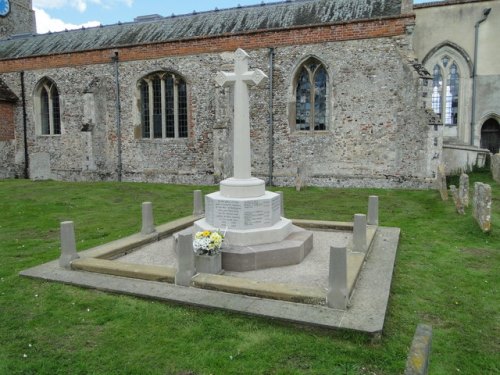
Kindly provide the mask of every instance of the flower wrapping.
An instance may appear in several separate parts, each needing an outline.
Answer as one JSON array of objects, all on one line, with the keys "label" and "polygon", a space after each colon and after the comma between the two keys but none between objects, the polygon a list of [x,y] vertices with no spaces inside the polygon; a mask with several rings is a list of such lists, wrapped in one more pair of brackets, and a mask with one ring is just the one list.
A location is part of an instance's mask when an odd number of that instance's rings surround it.
[{"label": "flower wrapping", "polygon": [[195,233],[195,238],[193,242],[193,248],[194,252],[198,255],[216,255],[221,251],[221,247],[223,242],[224,236],[220,231],[212,231],[207,230]]}]

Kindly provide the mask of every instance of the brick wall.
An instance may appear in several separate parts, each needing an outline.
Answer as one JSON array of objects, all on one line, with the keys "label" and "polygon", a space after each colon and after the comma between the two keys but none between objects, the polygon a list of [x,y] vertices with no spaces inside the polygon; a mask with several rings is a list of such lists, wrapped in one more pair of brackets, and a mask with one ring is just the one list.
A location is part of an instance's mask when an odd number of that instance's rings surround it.
[{"label": "brick wall", "polygon": [[123,47],[119,48],[51,55],[0,61],[0,72],[11,72],[23,70],[31,70],[47,68],[67,67],[108,63],[115,50],[119,51],[120,61],[133,61],[160,58],[166,56],[181,56],[237,50],[237,48],[250,49],[317,43],[386,37],[405,34],[405,27],[414,22],[414,17],[399,17],[376,20],[355,21],[337,24],[263,31],[246,32],[234,35],[211,37],[203,37],[159,43]]},{"label": "brick wall", "polygon": [[0,141],[6,141],[15,139],[14,113],[14,104],[5,102],[0,102]]}]

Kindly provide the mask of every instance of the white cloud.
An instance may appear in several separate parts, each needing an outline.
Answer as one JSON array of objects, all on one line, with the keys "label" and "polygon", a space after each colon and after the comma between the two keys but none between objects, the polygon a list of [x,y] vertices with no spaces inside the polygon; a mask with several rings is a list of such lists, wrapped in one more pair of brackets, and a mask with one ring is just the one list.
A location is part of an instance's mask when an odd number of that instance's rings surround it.
[{"label": "white cloud", "polygon": [[49,14],[42,9],[34,7],[33,8],[35,12],[36,20],[37,32],[41,34],[43,33],[52,32],[63,31],[66,29],[78,29],[82,27],[94,27],[100,25],[100,21],[91,21],[78,25],[64,22],[64,21],[56,18],[52,18]]},{"label": "white cloud", "polygon": [[134,0],[33,0],[33,7],[40,9],[50,9],[67,7],[71,7],[76,9],[83,14],[87,9],[88,3],[92,3],[101,6],[105,8],[110,8],[117,3],[124,3],[126,6],[131,7]]}]

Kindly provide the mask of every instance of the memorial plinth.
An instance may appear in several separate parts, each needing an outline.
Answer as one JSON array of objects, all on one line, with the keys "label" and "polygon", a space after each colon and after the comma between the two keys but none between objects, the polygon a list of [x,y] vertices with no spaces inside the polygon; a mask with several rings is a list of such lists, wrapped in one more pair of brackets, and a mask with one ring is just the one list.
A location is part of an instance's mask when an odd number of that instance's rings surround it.
[{"label": "memorial plinth", "polygon": [[218,72],[216,80],[220,86],[234,86],[234,112],[233,155],[234,175],[220,183],[220,191],[205,196],[205,218],[194,223],[194,231],[219,230],[225,233],[225,237],[222,252],[222,265],[225,270],[245,271],[300,263],[312,248],[312,233],[294,226],[289,219],[281,217],[281,195],[265,190],[265,181],[251,176],[251,164],[248,84],[258,85],[266,76],[260,69],[248,71],[248,56],[245,51],[238,49],[235,54],[235,72]]}]

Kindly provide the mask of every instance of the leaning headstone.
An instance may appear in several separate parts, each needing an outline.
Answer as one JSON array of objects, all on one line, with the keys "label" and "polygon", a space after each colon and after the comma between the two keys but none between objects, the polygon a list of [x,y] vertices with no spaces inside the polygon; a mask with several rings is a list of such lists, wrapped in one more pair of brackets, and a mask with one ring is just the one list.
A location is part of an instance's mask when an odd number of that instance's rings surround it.
[{"label": "leaning headstone", "polygon": [[203,207],[203,202],[202,191],[200,190],[195,190],[193,196],[193,214],[194,216],[198,216],[203,215],[204,212]]},{"label": "leaning headstone", "polygon": [[458,195],[462,203],[463,207],[469,207],[469,177],[466,173],[462,173],[460,177],[459,187],[458,191]]},{"label": "leaning headstone", "polygon": [[424,324],[419,324],[417,327],[408,356],[404,375],[428,375],[432,338],[432,327]]},{"label": "leaning headstone", "polygon": [[436,179],[437,189],[439,190],[442,200],[444,201],[448,200],[448,192],[446,179],[445,168],[443,164],[438,165],[437,181]]},{"label": "leaning headstone", "polygon": [[491,186],[480,182],[476,182],[474,186],[473,207],[473,215],[483,232],[491,232],[491,211],[492,199]]},{"label": "leaning headstone", "polygon": [[366,252],[367,248],[367,220],[366,215],[362,214],[354,214],[353,238],[353,252]]},{"label": "leaning headstone", "polygon": [[491,156],[491,163],[490,165],[493,179],[497,182],[500,183],[500,153],[498,153],[496,154]]},{"label": "leaning headstone", "polygon": [[450,191],[452,195],[453,200],[457,211],[460,215],[464,215],[465,214],[464,210],[464,206],[460,197],[459,192],[454,184],[450,186]]},{"label": "leaning headstone", "polygon": [[59,265],[64,268],[71,269],[71,262],[79,257],[76,250],[76,243],[74,229],[74,223],[71,221],[67,221],[60,224],[61,250],[61,255],[59,259]]},{"label": "leaning headstone", "polygon": [[343,310],[347,309],[348,303],[347,270],[347,250],[345,246],[343,247],[331,247],[330,249],[329,280],[327,296],[327,303],[329,307]]},{"label": "leaning headstone", "polygon": [[150,234],[155,232],[152,203],[150,202],[144,202],[142,205],[142,226],[141,233],[144,235]]},{"label": "leaning headstone", "polygon": [[177,255],[178,265],[177,271],[175,277],[175,285],[190,286],[191,279],[195,273],[195,254],[193,250],[193,240],[191,230],[187,229],[174,235],[175,247],[175,251]]}]

